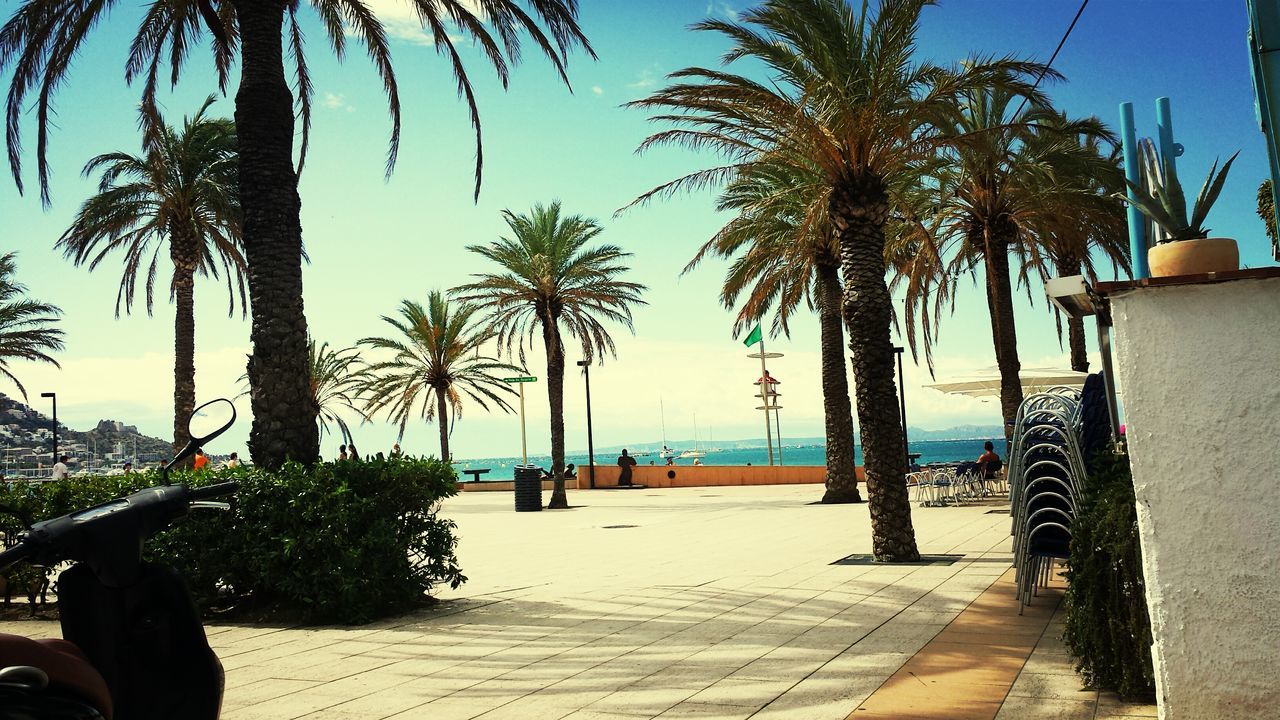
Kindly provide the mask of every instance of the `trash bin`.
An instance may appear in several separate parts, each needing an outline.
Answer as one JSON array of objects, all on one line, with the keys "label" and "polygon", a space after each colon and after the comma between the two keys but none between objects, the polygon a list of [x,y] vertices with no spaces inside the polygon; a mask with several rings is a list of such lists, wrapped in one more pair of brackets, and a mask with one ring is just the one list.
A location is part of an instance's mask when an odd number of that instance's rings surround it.
[{"label": "trash bin", "polygon": [[515,465],[514,488],[515,511],[520,512],[539,511],[543,508],[542,497],[542,488],[540,476],[540,469],[534,465]]}]

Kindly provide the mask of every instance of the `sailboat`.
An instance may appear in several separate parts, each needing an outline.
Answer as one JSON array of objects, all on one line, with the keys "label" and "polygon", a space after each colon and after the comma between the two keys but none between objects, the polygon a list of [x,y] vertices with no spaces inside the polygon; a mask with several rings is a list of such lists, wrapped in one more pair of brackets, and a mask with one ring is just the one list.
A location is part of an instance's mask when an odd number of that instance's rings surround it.
[{"label": "sailboat", "polygon": [[706,453],[699,450],[697,437],[696,418],[696,412],[694,415],[694,449],[684,451],[679,454],[679,458],[684,459],[699,459],[705,457]]},{"label": "sailboat", "polygon": [[662,450],[659,453],[659,457],[665,460],[675,456],[676,452],[668,447],[665,432],[665,407],[662,399],[660,397],[660,408],[662,428],[663,444]]}]

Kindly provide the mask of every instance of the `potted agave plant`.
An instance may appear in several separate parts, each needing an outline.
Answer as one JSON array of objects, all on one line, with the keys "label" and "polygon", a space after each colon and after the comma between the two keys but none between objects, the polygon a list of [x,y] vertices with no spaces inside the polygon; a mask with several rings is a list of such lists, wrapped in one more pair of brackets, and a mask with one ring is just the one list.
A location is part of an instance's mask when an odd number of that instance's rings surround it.
[{"label": "potted agave plant", "polygon": [[1148,263],[1152,277],[1163,277],[1235,270],[1239,269],[1239,254],[1236,240],[1228,238],[1210,238],[1204,224],[1208,213],[1220,194],[1228,172],[1238,152],[1219,169],[1216,159],[1192,207],[1191,216],[1187,216],[1187,203],[1174,167],[1163,162],[1151,139],[1145,138],[1140,142],[1143,188],[1128,182],[1133,198],[1120,195],[1121,199],[1132,202],[1140,212],[1163,231],[1164,237],[1148,250]]}]

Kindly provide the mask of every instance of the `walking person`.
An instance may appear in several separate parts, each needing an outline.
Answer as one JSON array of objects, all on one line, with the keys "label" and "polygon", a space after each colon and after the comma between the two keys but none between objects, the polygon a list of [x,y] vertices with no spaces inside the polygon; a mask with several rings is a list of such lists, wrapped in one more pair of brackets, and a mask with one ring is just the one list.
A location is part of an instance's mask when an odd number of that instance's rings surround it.
[{"label": "walking person", "polygon": [[61,455],[53,466],[51,476],[53,480],[65,480],[69,475],[69,469],[67,464],[69,460],[69,456],[65,455]]},{"label": "walking person", "polygon": [[340,451],[336,461],[340,461],[339,462],[348,460],[347,445],[343,444],[340,447]]},{"label": "walking person", "polygon": [[237,468],[241,466],[241,463],[238,457],[238,452],[232,452],[229,459],[226,461],[225,466],[226,468],[231,469]]},{"label": "walking person", "polygon": [[360,457],[357,451],[356,447],[352,441],[348,446],[349,459],[353,461],[359,461]]},{"label": "walking person", "polygon": [[210,464],[210,460],[204,453],[202,448],[197,448],[193,463],[193,471],[201,471],[207,469]]},{"label": "walking person", "polygon": [[619,479],[619,486],[632,486],[632,469],[637,463],[634,457],[630,456],[627,450],[623,449],[617,461],[617,465],[621,468]]}]

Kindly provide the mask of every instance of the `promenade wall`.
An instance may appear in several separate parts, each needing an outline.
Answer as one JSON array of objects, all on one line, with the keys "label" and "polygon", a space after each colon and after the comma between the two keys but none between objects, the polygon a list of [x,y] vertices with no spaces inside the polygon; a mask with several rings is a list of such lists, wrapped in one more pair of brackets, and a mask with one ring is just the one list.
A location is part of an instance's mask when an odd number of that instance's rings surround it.
[{"label": "promenade wall", "polygon": [[[826,480],[826,466],[692,466],[638,465],[633,470],[632,482],[654,488],[802,484],[823,484]],[[596,465],[596,489],[617,488],[620,468],[615,465]],[[483,491],[513,491],[513,482],[460,482],[461,489],[466,492]],[[569,488],[589,489],[589,469],[580,466],[577,479],[566,482]],[[856,470],[858,481],[865,482],[864,470],[860,465]],[[551,490],[551,481],[543,481],[543,490]]]}]

